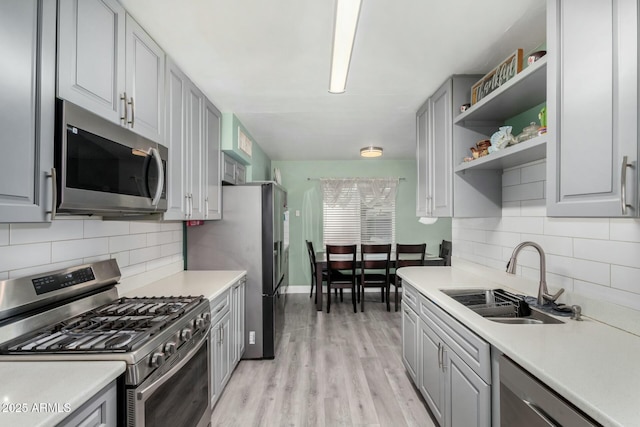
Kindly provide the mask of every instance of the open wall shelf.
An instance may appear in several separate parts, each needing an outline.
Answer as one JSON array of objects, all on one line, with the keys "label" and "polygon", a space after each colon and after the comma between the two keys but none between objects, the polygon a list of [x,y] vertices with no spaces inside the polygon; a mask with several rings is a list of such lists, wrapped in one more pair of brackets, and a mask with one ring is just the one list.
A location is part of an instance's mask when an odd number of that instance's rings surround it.
[{"label": "open wall shelf", "polygon": [[480,158],[467,162],[463,162],[454,168],[454,172],[462,172],[468,170],[500,170],[539,160],[546,158],[547,133],[539,136]]}]

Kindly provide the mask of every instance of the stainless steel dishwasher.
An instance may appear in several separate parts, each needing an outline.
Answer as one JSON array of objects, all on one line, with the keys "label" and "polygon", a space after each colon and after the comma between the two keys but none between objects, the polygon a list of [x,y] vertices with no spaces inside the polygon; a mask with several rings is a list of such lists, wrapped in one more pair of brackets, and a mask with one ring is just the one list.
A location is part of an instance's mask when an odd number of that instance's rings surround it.
[{"label": "stainless steel dishwasher", "polygon": [[500,423],[502,427],[512,427],[516,426],[539,427],[558,426],[567,427],[600,426],[546,386],[505,356],[501,356],[499,369],[500,383]]}]

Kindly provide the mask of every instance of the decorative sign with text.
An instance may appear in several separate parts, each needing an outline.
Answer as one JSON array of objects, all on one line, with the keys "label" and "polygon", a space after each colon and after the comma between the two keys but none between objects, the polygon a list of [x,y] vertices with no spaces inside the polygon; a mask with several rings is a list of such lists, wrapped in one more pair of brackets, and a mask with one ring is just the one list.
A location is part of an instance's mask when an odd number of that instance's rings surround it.
[{"label": "decorative sign with text", "polygon": [[523,49],[518,49],[495,68],[487,74],[479,81],[472,86],[471,91],[471,104],[474,105],[486,96],[517,75],[522,69]]}]

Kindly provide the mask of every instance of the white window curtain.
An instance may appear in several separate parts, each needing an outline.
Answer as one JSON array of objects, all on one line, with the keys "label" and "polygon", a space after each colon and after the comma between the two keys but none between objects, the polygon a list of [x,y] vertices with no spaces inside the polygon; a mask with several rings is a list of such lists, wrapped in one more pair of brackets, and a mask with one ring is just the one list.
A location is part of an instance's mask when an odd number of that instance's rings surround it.
[{"label": "white window curtain", "polygon": [[388,243],[395,244],[395,204],[399,178],[345,178],[343,179],[321,179],[323,199],[323,244],[377,244]]}]

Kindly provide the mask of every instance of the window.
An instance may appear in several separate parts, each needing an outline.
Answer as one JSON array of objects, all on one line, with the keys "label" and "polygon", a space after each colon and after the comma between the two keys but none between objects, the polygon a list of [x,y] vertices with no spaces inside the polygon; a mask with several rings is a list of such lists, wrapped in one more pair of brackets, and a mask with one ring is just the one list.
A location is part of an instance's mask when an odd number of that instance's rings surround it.
[{"label": "window", "polygon": [[341,179],[321,180],[323,189],[323,244],[377,244],[388,243],[395,244],[395,196],[398,179],[388,179]]}]

